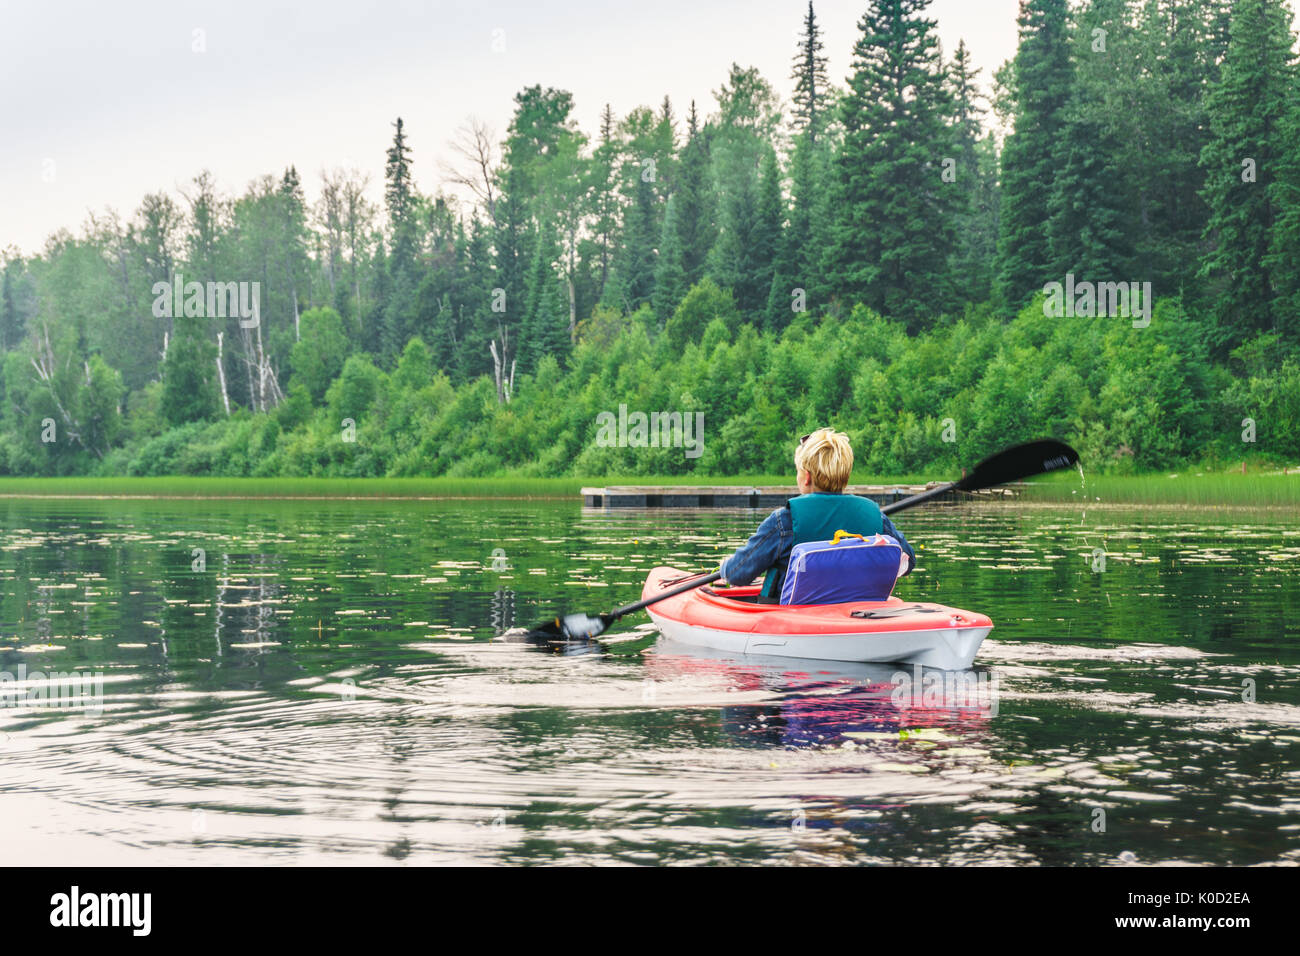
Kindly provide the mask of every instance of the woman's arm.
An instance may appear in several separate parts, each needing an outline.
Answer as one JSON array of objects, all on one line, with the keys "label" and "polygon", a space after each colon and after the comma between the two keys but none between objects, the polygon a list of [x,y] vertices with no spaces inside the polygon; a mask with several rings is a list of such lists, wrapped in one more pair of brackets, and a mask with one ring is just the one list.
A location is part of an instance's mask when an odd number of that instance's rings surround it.
[{"label": "woman's arm", "polygon": [[760,525],[744,546],[722,562],[720,569],[725,582],[736,585],[745,585],[779,562],[783,554],[788,553],[793,543],[793,533],[788,509],[780,508],[772,512]]},{"label": "woman's arm", "polygon": [[891,521],[889,517],[882,515],[883,526],[882,533],[895,538],[908,558],[908,564],[907,571],[903,574],[909,574],[914,569],[916,561],[914,550],[902,534]]}]

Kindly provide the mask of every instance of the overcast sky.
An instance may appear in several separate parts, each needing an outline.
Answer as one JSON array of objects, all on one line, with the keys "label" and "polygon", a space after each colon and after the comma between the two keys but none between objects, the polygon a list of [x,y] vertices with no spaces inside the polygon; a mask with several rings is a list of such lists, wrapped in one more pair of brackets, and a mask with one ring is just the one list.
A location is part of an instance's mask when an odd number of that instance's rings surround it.
[{"label": "overcast sky", "polygon": [[[123,3],[0,0],[0,248],[13,244],[30,255],[59,227],[79,233],[89,213],[111,208],[128,218],[147,191],[176,191],[207,167],[225,194],[239,193],[253,177],[297,165],[310,202],[316,200],[320,169],[355,165],[371,175],[372,198],[379,199],[383,160],[396,115],[406,120],[418,187],[432,193],[443,179],[438,165],[457,126],[476,115],[503,135],[517,90],[536,83],[572,91],[580,127],[594,135],[600,110],[607,101],[620,117],[637,104],[657,105],[667,93],[682,117],[693,97],[706,115],[732,61],[757,67],[786,99],[791,92],[790,69],[807,0],[649,0],[641,3],[523,0],[424,0],[285,3],[274,0],[129,0]],[[993,70],[1015,52],[1017,0],[935,0],[930,8],[947,54],[964,37],[987,89]],[[815,0],[833,81],[840,85],[847,74],[864,0]]]}]

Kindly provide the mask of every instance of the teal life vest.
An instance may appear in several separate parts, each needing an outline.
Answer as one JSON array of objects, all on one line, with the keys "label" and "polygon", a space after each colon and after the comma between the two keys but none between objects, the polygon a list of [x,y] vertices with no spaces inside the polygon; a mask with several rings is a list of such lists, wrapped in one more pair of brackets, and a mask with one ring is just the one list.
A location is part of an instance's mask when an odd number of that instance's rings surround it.
[{"label": "teal life vest", "polygon": [[[883,532],[883,516],[877,504],[869,499],[850,494],[817,492],[789,499],[786,506],[791,512],[794,544],[832,539],[838,529],[868,537]],[[768,570],[761,593],[763,598],[773,598],[780,595],[789,559]]]}]

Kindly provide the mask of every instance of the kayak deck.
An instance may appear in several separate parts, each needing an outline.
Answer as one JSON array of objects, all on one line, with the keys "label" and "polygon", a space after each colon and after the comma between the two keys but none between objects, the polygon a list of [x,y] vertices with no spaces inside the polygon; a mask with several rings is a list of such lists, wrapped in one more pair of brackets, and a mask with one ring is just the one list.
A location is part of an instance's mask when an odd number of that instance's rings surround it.
[{"label": "kayak deck", "polygon": [[[949,669],[967,669],[993,624],[985,615],[928,602],[906,602],[894,597],[878,602],[788,606],[756,603],[759,586],[726,588],[699,588],[664,600],[646,608],[652,619],[669,640],[737,653],[853,662],[904,662]],[[651,571],[643,588],[643,598],[651,598],[672,584],[686,581],[692,575],[674,568],[660,567]]]}]

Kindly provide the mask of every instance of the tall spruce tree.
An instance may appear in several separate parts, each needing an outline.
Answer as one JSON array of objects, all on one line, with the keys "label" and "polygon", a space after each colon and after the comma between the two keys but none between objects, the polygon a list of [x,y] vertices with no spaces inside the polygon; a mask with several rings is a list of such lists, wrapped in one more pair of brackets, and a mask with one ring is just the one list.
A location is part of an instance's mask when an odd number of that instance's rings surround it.
[{"label": "tall spruce tree", "polygon": [[830,86],[827,76],[827,58],[822,54],[823,46],[820,28],[817,23],[812,0],[809,0],[807,12],[803,20],[803,29],[799,39],[799,49],[795,57],[793,77],[795,81],[793,113],[793,124],[797,133],[806,135],[814,145],[825,131],[829,118],[826,114],[826,99]]},{"label": "tall spruce tree", "polygon": [[495,341],[499,359],[506,371],[517,356],[528,306],[527,295],[528,275],[533,259],[534,234],[527,214],[526,199],[522,187],[522,175],[515,166],[507,166],[496,208],[496,221],[493,225],[494,268],[488,298],[489,333],[488,348]]},{"label": "tall spruce tree", "polygon": [[614,303],[629,313],[652,301],[658,244],[661,229],[653,181],[646,174],[646,167],[629,163],[626,174],[634,177],[632,201],[627,208],[622,230],[623,241],[615,257],[613,282],[610,287],[614,293]]},{"label": "tall spruce tree", "polygon": [[764,157],[760,170],[757,216],[753,237],[755,270],[753,281],[758,290],[763,294],[763,325],[771,329],[781,328],[787,323],[791,314],[789,308],[790,285],[789,268],[784,259],[785,245],[784,234],[786,214],[785,202],[782,193],[782,176],[775,150],[769,150]]},{"label": "tall spruce tree", "polygon": [[1011,93],[1015,121],[1003,148],[996,295],[1004,307],[1014,311],[1057,275],[1060,263],[1051,255],[1045,224],[1049,221],[1052,186],[1059,168],[1058,149],[1064,137],[1072,74],[1067,18],[1067,0],[1024,0],[1019,13],[1019,47],[1011,71]]},{"label": "tall spruce tree", "polygon": [[1226,47],[1226,29],[1220,22],[1224,6],[1231,0],[1146,0],[1139,12],[1131,51],[1134,67],[1120,70],[1109,78],[1110,95],[1124,98],[1123,106],[1112,119],[1123,124],[1122,147],[1116,158],[1131,186],[1135,276],[1150,277],[1156,295],[1180,295],[1186,305],[1200,311],[1200,284],[1195,278],[1203,248],[1202,234],[1209,212],[1201,195],[1206,175],[1198,160],[1208,140],[1209,125],[1205,102],[1208,89],[1217,77]]},{"label": "tall spruce tree", "polygon": [[954,285],[959,299],[968,302],[987,302],[991,292],[991,273],[996,244],[996,167],[989,160],[992,155],[992,145],[984,131],[982,121],[985,97],[978,85],[978,69],[973,66],[968,48],[963,39],[958,45],[947,73],[954,107],[953,124],[955,143],[954,170],[957,199],[955,214],[957,218],[956,243],[949,261]]},{"label": "tall spruce tree", "polygon": [[569,352],[570,341],[567,304],[560,295],[561,281],[553,266],[560,253],[560,246],[547,228],[543,227],[539,232],[534,247],[533,259],[527,285],[526,317],[521,336],[520,371],[534,372],[543,356],[550,354],[563,364]]},{"label": "tall spruce tree", "polygon": [[688,288],[685,278],[683,248],[680,235],[678,205],[678,196],[670,196],[668,203],[656,266],[654,288],[652,301],[654,312],[662,324],[672,315]]},{"label": "tall spruce tree", "polygon": [[842,102],[844,144],[836,160],[833,224],[826,269],[833,293],[849,302],[861,302],[916,329],[952,302],[947,260],[955,229],[955,194],[942,180],[943,159],[952,155],[952,104],[940,58],[935,21],[923,16],[930,0],[873,0],[860,21],[849,91]]},{"label": "tall spruce tree", "polygon": [[415,313],[415,302],[419,281],[417,273],[418,240],[415,210],[418,200],[411,173],[411,149],[407,143],[402,119],[398,117],[394,124],[395,131],[393,142],[387,152],[385,172],[385,200],[389,218],[390,252],[388,259],[389,280],[388,299],[383,305],[382,322],[379,340],[381,354],[388,363],[396,361],[412,331]]},{"label": "tall spruce tree", "polygon": [[594,298],[598,301],[603,297],[609,278],[617,238],[622,206],[618,173],[621,161],[621,148],[616,136],[616,119],[610,105],[606,104],[601,114],[599,141],[592,153],[592,161],[587,168],[586,208],[592,236],[585,259],[594,260],[595,281]]},{"label": "tall spruce tree", "polygon": [[695,105],[692,100],[688,121],[688,139],[682,151],[677,171],[674,209],[676,224],[677,244],[680,250],[683,281],[687,288],[697,284],[704,276],[708,257],[717,240],[716,197],[710,177],[709,130],[700,127]]},{"label": "tall spruce tree", "polygon": [[1135,56],[1125,0],[1090,0],[1079,12],[1073,39],[1073,82],[1065,116],[1064,137],[1058,148],[1059,164],[1049,200],[1048,243],[1051,260],[1063,271],[1075,274],[1081,281],[1128,281],[1132,276],[1131,212],[1135,205],[1131,179],[1123,166],[1125,109],[1122,96],[1116,94],[1116,78]]},{"label": "tall spruce tree", "polygon": [[168,422],[174,426],[211,419],[217,413],[219,397],[216,363],[217,349],[214,339],[207,334],[205,319],[181,316],[176,318],[162,371],[163,390],[162,407]]},{"label": "tall spruce tree", "polygon": [[1281,264],[1269,257],[1270,236],[1280,217],[1278,171],[1287,159],[1286,124],[1293,100],[1296,74],[1289,10],[1284,0],[1238,0],[1233,9],[1230,38],[1220,80],[1212,87],[1207,102],[1212,136],[1202,152],[1201,162],[1207,173],[1203,195],[1211,213],[1203,235],[1211,245],[1202,260],[1200,274],[1210,281],[1216,323],[1210,339],[1213,346],[1224,351],[1255,333],[1276,327],[1275,300],[1276,267]]},{"label": "tall spruce tree", "polygon": [[1273,305],[1274,328],[1281,333],[1290,353],[1300,353],[1300,92],[1293,85],[1286,114],[1279,126],[1280,153],[1277,177],[1271,188],[1277,213],[1265,266],[1269,271],[1275,289]]},{"label": "tall spruce tree", "polygon": [[822,53],[821,32],[810,0],[794,62],[795,93],[793,110],[795,135],[790,160],[790,192],[789,222],[775,272],[780,275],[782,289],[773,289],[768,308],[769,319],[775,320],[779,309],[782,325],[790,318],[790,296],[794,288],[804,289],[806,299],[821,301],[826,292],[820,274],[828,232],[827,185],[832,156],[827,132],[831,121],[831,87],[826,76],[826,60]]}]

